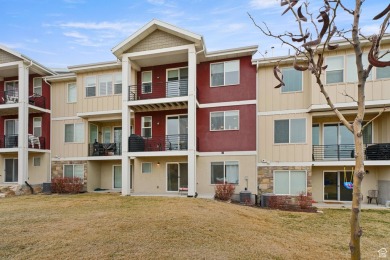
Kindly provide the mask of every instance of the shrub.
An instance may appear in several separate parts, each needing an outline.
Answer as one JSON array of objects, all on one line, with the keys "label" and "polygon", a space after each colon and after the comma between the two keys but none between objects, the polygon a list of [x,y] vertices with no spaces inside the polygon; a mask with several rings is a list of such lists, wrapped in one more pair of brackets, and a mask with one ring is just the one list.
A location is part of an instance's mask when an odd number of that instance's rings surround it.
[{"label": "shrub", "polygon": [[51,189],[53,193],[73,193],[73,194],[82,192],[83,186],[83,181],[81,178],[57,177],[52,179]]},{"label": "shrub", "polygon": [[300,193],[299,197],[298,198],[299,205],[301,209],[308,209],[312,206],[312,202],[309,197],[304,194],[305,193]]},{"label": "shrub", "polygon": [[235,190],[235,186],[233,184],[229,184],[226,183],[222,184],[217,184],[215,187],[215,193],[214,198],[219,200],[226,201],[230,200]]}]

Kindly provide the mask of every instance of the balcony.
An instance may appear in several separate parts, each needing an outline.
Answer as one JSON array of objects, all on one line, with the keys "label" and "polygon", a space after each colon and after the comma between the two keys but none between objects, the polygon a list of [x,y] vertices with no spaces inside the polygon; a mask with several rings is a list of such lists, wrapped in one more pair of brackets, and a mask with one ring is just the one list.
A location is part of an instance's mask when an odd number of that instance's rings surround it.
[{"label": "balcony", "polygon": [[[0,91],[0,105],[3,104],[15,104],[19,102],[19,92],[14,90],[10,90],[6,91]],[[45,108],[45,97],[34,93],[33,95],[29,96],[29,104],[32,105],[43,108]]]},{"label": "balcony", "polygon": [[143,137],[136,135],[131,135],[129,138],[129,152],[143,152],[166,151],[183,151],[188,150],[188,134],[178,134],[176,135],[171,135],[151,137],[145,138],[147,137]]},{"label": "balcony", "polygon": [[[354,144],[343,144],[339,145],[313,145],[313,152],[312,156],[313,161],[335,161],[354,160],[355,152],[355,148]],[[365,160],[390,160],[390,143],[383,143],[379,144],[364,144],[364,154]]]},{"label": "balcony", "polygon": [[188,94],[188,79],[182,79],[178,80],[166,82],[146,83],[135,85],[129,86],[129,94],[128,101],[145,100],[154,99],[169,98],[187,96]]},{"label": "balcony", "polygon": [[[17,148],[18,146],[18,135],[2,135],[4,136],[0,136],[0,148]],[[28,147],[34,149],[45,149],[45,138],[43,137],[36,137],[32,135],[28,135]]]},{"label": "balcony", "polygon": [[90,143],[89,146],[89,151],[88,156],[112,156],[121,155],[122,150],[121,143],[102,143],[97,142],[93,143]]}]

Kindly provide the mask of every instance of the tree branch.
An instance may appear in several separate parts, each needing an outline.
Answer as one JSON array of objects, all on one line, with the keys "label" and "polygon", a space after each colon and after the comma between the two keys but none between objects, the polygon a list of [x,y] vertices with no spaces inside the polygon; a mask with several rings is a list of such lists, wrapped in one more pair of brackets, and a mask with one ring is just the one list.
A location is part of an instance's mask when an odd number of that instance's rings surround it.
[{"label": "tree branch", "polygon": [[367,122],[367,123],[362,126],[362,131],[371,123],[375,120],[382,115],[382,113],[386,111],[386,107],[385,107],[377,114],[379,115],[377,115],[373,118]]},{"label": "tree branch", "polygon": [[344,90],[344,93],[339,92],[339,94],[340,94],[351,99],[353,101],[357,103],[357,100],[353,97],[350,95]]}]

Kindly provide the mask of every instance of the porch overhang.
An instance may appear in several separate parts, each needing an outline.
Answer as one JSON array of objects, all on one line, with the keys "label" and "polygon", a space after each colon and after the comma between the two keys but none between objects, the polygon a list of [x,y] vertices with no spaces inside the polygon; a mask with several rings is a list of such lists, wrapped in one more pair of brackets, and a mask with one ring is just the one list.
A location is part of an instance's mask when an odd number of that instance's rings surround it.
[{"label": "porch overhang", "polygon": [[128,105],[131,110],[135,112],[149,112],[153,111],[170,110],[187,109],[188,107],[188,96],[184,96],[186,97],[180,97],[168,98],[158,99],[142,100],[130,101],[129,100]]}]

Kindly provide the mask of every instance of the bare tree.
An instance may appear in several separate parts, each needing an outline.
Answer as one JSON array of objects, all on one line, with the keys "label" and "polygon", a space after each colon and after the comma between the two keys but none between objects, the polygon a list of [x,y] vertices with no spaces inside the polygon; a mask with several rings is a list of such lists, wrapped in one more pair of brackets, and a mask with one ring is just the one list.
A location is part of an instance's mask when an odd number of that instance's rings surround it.
[{"label": "bare tree", "polygon": [[[381,42],[389,25],[390,13],[390,4],[380,13],[372,19],[377,20],[382,20],[378,33],[370,37],[366,37],[361,34],[359,21],[364,0],[356,0],[354,8],[349,8],[343,4],[341,0],[323,0],[322,6],[315,14],[309,8],[310,4],[307,0],[298,5],[299,0],[281,0],[281,6],[286,9],[282,14],[291,13],[296,23],[297,32],[287,32],[280,34],[274,34],[266,23],[257,24],[252,16],[248,15],[265,36],[271,37],[288,46],[295,51],[293,66],[297,71],[309,71],[314,77],[319,88],[330,108],[347,129],[353,133],[355,146],[355,164],[353,182],[353,194],[350,224],[350,241],[349,246],[351,254],[351,259],[361,259],[360,239],[363,233],[360,224],[361,201],[362,201],[361,185],[365,174],[364,163],[363,129],[381,114],[384,110],[367,123],[363,123],[365,114],[365,87],[366,81],[373,67],[383,67],[390,66],[390,62],[380,61],[389,51],[380,56]],[[331,39],[336,36],[342,38],[351,45],[355,53],[358,78],[357,86],[358,90],[357,100],[346,93],[344,94],[357,103],[357,110],[354,121],[350,123],[333,103],[325,88],[321,75],[326,71],[327,66],[324,62],[324,53],[336,50],[339,46]],[[338,12],[345,12],[351,19],[352,27],[348,30],[341,30],[336,27],[336,19]],[[363,55],[361,43],[361,39],[371,42],[371,48],[368,54],[369,65],[364,68],[362,59]],[[278,66],[274,66],[274,74],[279,83],[276,88],[284,86],[283,77]]]}]

